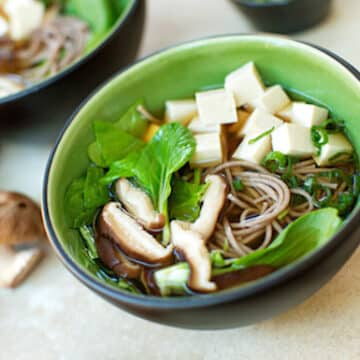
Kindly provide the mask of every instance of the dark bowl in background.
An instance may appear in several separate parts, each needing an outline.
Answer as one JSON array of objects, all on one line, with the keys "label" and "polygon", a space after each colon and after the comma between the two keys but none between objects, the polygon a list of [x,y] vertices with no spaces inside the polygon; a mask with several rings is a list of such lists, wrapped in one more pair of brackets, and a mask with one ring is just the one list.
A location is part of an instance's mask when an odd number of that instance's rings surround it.
[{"label": "dark bowl in background", "polygon": [[332,0],[285,0],[280,3],[256,3],[250,0],[230,0],[236,4],[243,13],[248,17],[258,30],[277,33],[287,34],[301,31],[311,27],[317,24],[326,18],[330,12]]},{"label": "dark bowl in background", "polygon": [[117,25],[111,34],[106,37],[102,43],[91,52],[61,72],[45,80],[18,93],[0,99],[0,128],[16,126],[20,123],[26,126],[31,125],[34,121],[39,122],[65,121],[84,98],[105,79],[110,76],[120,68],[130,64],[136,57],[141,42],[145,19],[145,0],[133,0],[133,4],[124,18]]}]

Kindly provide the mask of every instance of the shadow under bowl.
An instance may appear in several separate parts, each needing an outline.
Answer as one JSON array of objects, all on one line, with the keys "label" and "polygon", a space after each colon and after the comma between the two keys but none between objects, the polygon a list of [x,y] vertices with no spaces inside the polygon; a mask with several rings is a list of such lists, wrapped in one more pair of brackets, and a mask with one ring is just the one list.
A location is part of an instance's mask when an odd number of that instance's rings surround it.
[{"label": "shadow under bowl", "polygon": [[275,2],[268,1],[263,3],[250,0],[230,0],[247,16],[257,29],[262,31],[286,34],[302,31],[316,25],[325,19],[329,15],[331,7],[332,0],[286,0]]},{"label": "shadow under bowl", "polygon": [[120,68],[130,64],[135,59],[140,45],[143,32],[145,17],[145,0],[128,0],[124,9],[114,28],[106,38],[95,48],[89,53],[59,73],[11,96],[0,98],[0,128],[23,126],[30,126],[34,122],[65,122],[80,102],[98,85]]},{"label": "shadow under bowl", "polygon": [[74,247],[81,241],[78,233],[67,226],[64,204],[65,191],[72,180],[82,175],[89,164],[86,147],[94,140],[92,125],[95,120],[114,121],[120,117],[132,103],[143,97],[151,111],[158,115],[162,112],[165,100],[191,97],[196,91],[222,83],[228,73],[250,61],[254,61],[267,85],[280,84],[286,89],[300,93],[329,108],[333,116],[343,119],[357,153],[360,154],[360,124],[357,120],[360,113],[360,75],[351,65],[325,50],[279,36],[257,35],[234,35],[205,39],[183,44],[157,53],[139,62],[115,76],[86,100],[69,120],[60,135],[49,160],[44,181],[43,198],[43,216],[49,238],[58,256],[68,269],[83,283],[108,301],[140,317],[164,324],[186,328],[209,329],[227,328],[248,325],[274,316],[303,301],[320,288],[338,271],[359,244],[360,211],[358,206],[351,214],[340,231],[321,248],[296,262],[264,278],[237,288],[229,289],[218,293],[174,298],[164,298],[132,294],[110,287],[78,264]]}]

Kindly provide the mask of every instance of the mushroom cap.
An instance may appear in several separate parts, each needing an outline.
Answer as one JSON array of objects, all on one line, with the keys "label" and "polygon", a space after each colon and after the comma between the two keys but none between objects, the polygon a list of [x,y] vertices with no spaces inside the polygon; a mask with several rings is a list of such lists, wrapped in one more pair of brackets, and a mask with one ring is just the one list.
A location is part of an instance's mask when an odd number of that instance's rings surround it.
[{"label": "mushroom cap", "polygon": [[190,274],[188,282],[188,287],[195,291],[206,293],[216,291],[217,287],[215,283],[210,281],[212,269],[211,266],[210,256],[205,244],[204,240],[199,233],[192,230],[188,223],[179,221],[171,221],[171,239],[177,251],[183,255],[190,268]]},{"label": "mushroom cap", "polygon": [[121,208],[120,204],[115,202],[111,202],[104,206],[99,219],[104,234],[115,243],[118,245],[122,252],[128,256],[132,260],[153,265],[168,264],[173,259],[173,247],[171,244],[165,248],[150,234],[143,229],[141,225]]},{"label": "mushroom cap", "polygon": [[27,196],[14,192],[0,191],[0,244],[15,245],[26,243],[39,240],[45,237],[44,227],[42,221],[40,208],[36,203]]}]

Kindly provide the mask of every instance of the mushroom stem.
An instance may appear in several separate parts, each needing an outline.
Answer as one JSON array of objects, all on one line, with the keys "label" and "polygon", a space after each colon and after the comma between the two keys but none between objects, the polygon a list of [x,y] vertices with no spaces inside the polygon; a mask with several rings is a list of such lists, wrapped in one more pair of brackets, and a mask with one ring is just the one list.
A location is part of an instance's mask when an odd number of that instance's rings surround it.
[{"label": "mushroom stem", "polygon": [[221,176],[217,175],[210,175],[206,177],[205,182],[209,184],[208,188],[205,193],[203,197],[203,203],[200,214],[199,218],[191,225],[191,229],[199,233],[205,242],[209,239],[214,232],[219,215],[224,206],[226,199],[226,190],[227,186],[224,180]]},{"label": "mushroom stem", "polygon": [[14,251],[10,246],[4,245],[0,245],[0,287],[8,287],[12,288],[17,286],[24,280],[39,261],[42,256],[42,252],[39,248],[34,248],[18,251]]}]

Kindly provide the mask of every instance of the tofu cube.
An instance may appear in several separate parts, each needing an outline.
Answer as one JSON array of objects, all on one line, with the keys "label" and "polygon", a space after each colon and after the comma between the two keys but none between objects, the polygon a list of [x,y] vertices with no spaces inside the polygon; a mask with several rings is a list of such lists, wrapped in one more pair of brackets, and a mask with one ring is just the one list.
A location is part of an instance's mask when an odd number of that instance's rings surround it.
[{"label": "tofu cube", "polygon": [[291,102],[290,104],[281,110],[276,113],[276,117],[277,116],[284,120],[288,122],[292,122],[293,114],[293,108],[294,102]]},{"label": "tofu cube", "polygon": [[235,102],[232,93],[222,89],[217,90],[211,90],[209,91],[196,93],[196,100],[199,116],[201,122],[209,125],[224,124],[229,124],[237,122],[237,116]]},{"label": "tofu cube", "polygon": [[280,85],[276,85],[267,89],[264,94],[261,95],[255,102],[255,106],[272,114],[275,114],[288,106],[291,102],[289,98],[285,92]]},{"label": "tofu cube", "polygon": [[286,123],[274,130],[271,135],[272,139],[272,147],[274,151],[278,151],[286,155],[301,157],[306,157],[311,156],[315,153],[315,149],[312,142],[311,137],[311,133],[310,128],[303,126],[295,124],[290,124]]},{"label": "tofu cube", "polygon": [[265,87],[261,78],[253,62],[251,62],[246,64],[242,67],[232,72],[226,77],[225,82],[225,89],[232,92],[234,96],[237,108],[246,104],[253,104],[255,100],[261,96],[265,92]]},{"label": "tofu cube", "polygon": [[251,134],[246,136],[235,151],[232,157],[236,159],[242,160],[246,160],[260,165],[264,157],[270,152],[272,147],[271,142],[271,137],[272,136],[268,135],[260,139],[253,143],[248,143],[255,137]]},{"label": "tofu cube", "polygon": [[195,153],[193,157],[190,161],[190,165],[193,167],[206,167],[215,166],[221,163],[223,159],[223,152],[222,147],[221,134],[217,133],[210,133],[206,134],[199,134],[194,136],[196,141],[196,149]]},{"label": "tofu cube", "polygon": [[328,118],[328,110],[324,108],[309,104],[297,102],[294,102],[292,106],[292,113],[290,121],[296,124],[298,124],[309,128],[315,125],[319,125]]},{"label": "tofu cube", "polygon": [[207,124],[200,121],[199,117],[195,117],[190,123],[188,126],[189,130],[194,134],[209,133],[220,133],[221,131],[221,125],[217,124],[213,125],[214,124]]},{"label": "tofu cube", "polygon": [[328,143],[323,145],[321,148],[321,152],[319,156],[314,156],[315,162],[320,166],[328,165],[332,163],[333,158],[341,154],[347,154],[351,155],[353,152],[353,148],[351,144],[344,135],[340,134],[328,134]]},{"label": "tofu cube", "polygon": [[43,20],[45,13],[45,7],[43,3],[39,1],[31,0],[5,0],[3,7],[5,13],[9,19],[9,32],[12,39],[16,41],[25,39],[29,37],[34,30],[40,26]]},{"label": "tofu cube", "polygon": [[167,122],[179,122],[185,126],[189,123],[189,121],[197,115],[197,108],[195,100],[189,99],[183,100],[174,100],[166,101],[165,120]]},{"label": "tofu cube", "polygon": [[254,134],[258,135],[261,133],[271,129],[273,127],[277,128],[283,124],[284,122],[278,118],[260,109],[256,109],[247,120],[244,126],[240,131],[240,135]]}]

